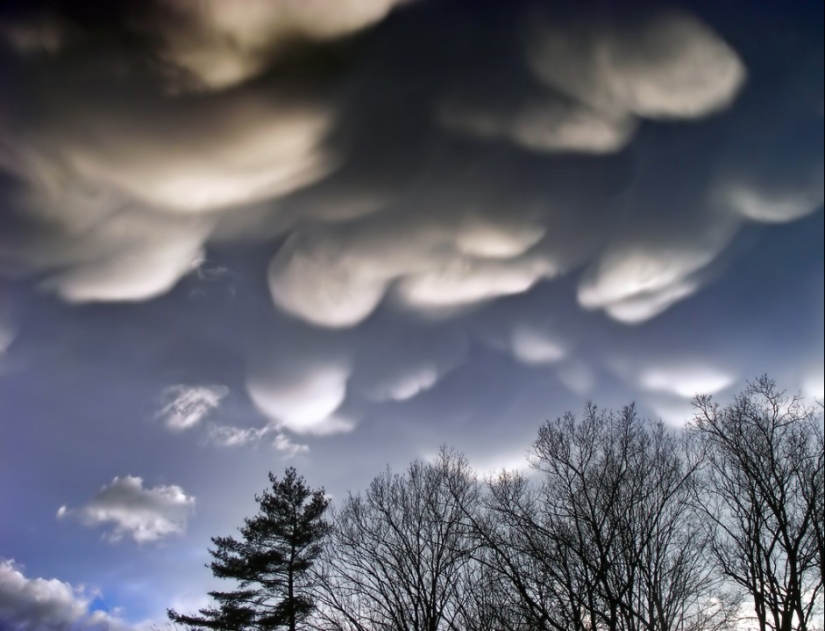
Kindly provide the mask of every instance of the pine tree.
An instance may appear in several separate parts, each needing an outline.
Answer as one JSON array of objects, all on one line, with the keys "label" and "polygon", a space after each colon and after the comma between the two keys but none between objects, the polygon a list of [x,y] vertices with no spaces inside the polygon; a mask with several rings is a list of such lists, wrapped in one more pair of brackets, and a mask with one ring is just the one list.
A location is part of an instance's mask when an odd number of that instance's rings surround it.
[{"label": "pine tree", "polygon": [[254,497],[260,506],[257,516],[244,519],[244,525],[239,530],[242,538],[212,537],[213,549],[208,550],[214,559],[208,566],[215,577],[236,580],[239,588],[234,591],[209,593],[217,605],[199,610],[200,616],[186,616],[169,609],[169,620],[197,629],[214,629],[224,631],[265,631],[281,629],[297,630],[298,626],[314,609],[314,602],[308,592],[311,585],[310,569],[322,550],[323,542],[331,526],[322,518],[330,503],[323,489],[311,490],[293,468],[288,468],[282,480],[270,473],[271,488]]}]

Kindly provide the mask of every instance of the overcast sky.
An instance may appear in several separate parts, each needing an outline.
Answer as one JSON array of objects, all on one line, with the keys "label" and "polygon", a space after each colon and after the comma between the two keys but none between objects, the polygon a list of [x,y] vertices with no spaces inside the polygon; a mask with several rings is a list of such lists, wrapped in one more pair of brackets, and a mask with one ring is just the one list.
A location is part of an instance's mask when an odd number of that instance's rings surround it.
[{"label": "overcast sky", "polygon": [[635,400],[645,415],[682,427],[696,392],[727,398],[748,380],[768,372],[786,389],[823,397],[823,3],[714,0],[680,4],[495,0],[136,0],[128,2],[45,0],[3,4],[0,20],[0,629],[142,629],[171,606],[182,611],[205,604],[209,536],[233,534],[272,472],[291,466],[338,498],[362,488],[384,468],[431,456],[445,442],[466,453],[480,471],[524,465],[524,454],[542,421],[582,407],[587,399],[609,408]]}]

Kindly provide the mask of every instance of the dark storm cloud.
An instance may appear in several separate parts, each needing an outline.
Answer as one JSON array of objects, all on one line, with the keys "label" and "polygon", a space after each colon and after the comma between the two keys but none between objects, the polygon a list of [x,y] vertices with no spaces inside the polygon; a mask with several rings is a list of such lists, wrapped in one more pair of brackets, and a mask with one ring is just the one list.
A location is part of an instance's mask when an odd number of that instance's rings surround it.
[{"label": "dark storm cloud", "polygon": [[[780,117],[783,103],[763,95],[766,79],[707,23],[686,9],[640,10],[618,18],[604,10],[578,11],[539,5],[475,10],[460,3],[397,3],[386,0],[317,3],[258,1],[245,5],[168,1],[115,13],[113,32],[129,34],[126,45],[82,11],[43,11],[17,16],[5,25],[6,63],[21,78],[4,113],[3,163],[13,182],[5,191],[21,228],[0,244],[3,268],[34,277],[42,288],[70,302],[141,301],[163,295],[204,262],[209,244],[275,241],[267,279],[275,307],[306,324],[249,353],[247,386],[251,399],[277,428],[320,435],[353,429],[358,400],[403,401],[425,392],[467,359],[464,330],[440,324],[497,300],[529,292],[581,269],[576,289],[578,305],[630,325],[649,321],[703,288],[745,224],[791,222],[814,212],[822,203],[822,151],[803,150],[794,169],[775,169],[743,147],[769,148],[788,141],[761,131]],[[593,387],[593,369],[573,353],[574,342],[548,324],[517,313],[503,332],[508,352],[526,366],[556,365],[561,379],[576,392]],[[261,437],[227,425],[210,429],[216,443],[256,443]],[[632,379],[653,391],[680,375],[639,369]],[[380,308],[396,313],[399,325],[358,328]],[[387,16],[395,4],[406,4],[377,32],[341,41]],[[821,129],[821,113],[809,104],[797,113],[805,125]],[[789,74],[812,78],[806,59],[787,59]],[[724,370],[711,385],[718,388],[732,378]],[[748,123],[735,117],[741,100]],[[434,335],[444,342],[413,344]],[[681,140],[681,129],[700,140]]]}]

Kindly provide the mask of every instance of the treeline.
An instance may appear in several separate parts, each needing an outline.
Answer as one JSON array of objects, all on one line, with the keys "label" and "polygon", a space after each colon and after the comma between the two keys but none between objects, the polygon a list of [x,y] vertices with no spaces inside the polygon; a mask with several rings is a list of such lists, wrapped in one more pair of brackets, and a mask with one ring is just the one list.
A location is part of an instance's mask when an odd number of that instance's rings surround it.
[{"label": "treeline", "polygon": [[363,631],[714,631],[741,628],[777,631],[811,631],[822,628],[825,537],[823,533],[825,441],[821,405],[809,408],[800,397],[787,396],[766,376],[751,384],[724,408],[703,395],[694,399],[695,418],[680,432],[640,418],[632,405],[613,413],[588,404],[580,416],[569,414],[543,425],[529,451],[530,473],[506,472],[481,480],[461,454],[444,447],[434,462],[414,462],[404,473],[383,472],[362,493],[351,495],[334,509],[322,489],[312,490],[292,468],[259,497],[260,514],[246,520],[238,538],[214,537],[211,568],[215,576],[237,580],[236,590],[210,593],[215,605],[191,617],[170,610],[170,620],[189,629]]}]

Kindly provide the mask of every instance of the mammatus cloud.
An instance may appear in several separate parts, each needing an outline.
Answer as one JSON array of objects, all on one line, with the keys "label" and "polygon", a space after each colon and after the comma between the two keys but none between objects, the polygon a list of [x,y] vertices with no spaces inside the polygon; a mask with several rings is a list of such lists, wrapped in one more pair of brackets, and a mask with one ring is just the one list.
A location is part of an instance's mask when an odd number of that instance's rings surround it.
[{"label": "mammatus cloud", "polygon": [[446,99],[439,110],[439,119],[447,128],[483,138],[505,138],[526,149],[544,152],[572,152],[603,154],[619,151],[629,143],[638,126],[637,118],[662,119],[690,119],[704,117],[729,106],[744,83],[746,71],[737,54],[711,29],[692,16],[679,12],[669,12],[627,24],[603,23],[570,23],[545,17],[534,18],[527,54],[529,64],[537,79],[554,92],[526,94],[516,98],[514,103],[491,104],[479,99],[457,96]]},{"label": "mammatus cloud", "polygon": [[738,227],[738,223],[723,216],[718,220],[707,221],[707,225],[697,227],[694,239],[684,239],[685,227],[681,237],[651,234],[648,238],[644,233],[620,235],[586,270],[579,285],[578,296],[580,305],[587,309],[604,309],[613,319],[630,324],[636,324],[655,317],[680,300],[696,292],[703,284],[697,275],[715,260],[734,236]]},{"label": "mammatus cloud", "polygon": [[515,111],[502,112],[485,110],[483,105],[456,97],[446,100],[437,113],[439,121],[446,129],[489,140],[506,139],[525,149],[539,152],[556,153],[568,152],[598,154],[606,154],[618,151],[626,146],[636,131],[637,123],[633,117],[599,112],[586,105],[558,97],[534,97],[515,107]]},{"label": "mammatus cloud", "polygon": [[[95,88],[84,91],[59,79],[65,70],[60,54],[38,61],[40,79],[18,85],[18,99],[0,121],[4,137],[0,167],[19,181],[10,206],[38,228],[35,234],[3,244],[0,253],[19,275],[54,271],[42,284],[70,302],[149,300],[167,292],[203,260],[205,244],[222,214],[244,205],[282,197],[328,174],[337,161],[323,145],[334,119],[333,106],[312,89],[291,82],[212,95],[171,97],[148,87],[136,69],[146,60],[126,56],[118,61],[133,69],[137,78],[111,77],[112,68],[94,60],[120,53],[91,47],[92,53],[73,56],[69,72],[87,73]],[[46,106],[35,115],[19,104],[30,98]],[[107,92],[114,80],[129,98]],[[15,60],[23,69],[31,62],[25,55]]]},{"label": "mammatus cloud", "polygon": [[549,86],[600,111],[619,115],[624,114],[656,119],[699,118],[728,107],[744,82],[746,71],[737,54],[709,27],[688,14],[673,11],[652,16],[628,27],[614,23],[570,25],[545,22],[537,27],[531,41],[528,59],[536,75]]},{"label": "mammatus cloud", "polygon": [[143,488],[143,478],[132,476],[114,477],[111,484],[105,486],[84,506],[74,509],[61,506],[57,514],[57,518],[73,517],[88,527],[105,526],[111,527],[105,537],[115,543],[128,536],[139,543],[152,542],[169,536],[183,534],[195,504],[195,498],[186,494],[181,487],[174,485]]},{"label": "mammatus cloud", "polygon": [[348,366],[331,364],[299,365],[293,370],[274,367],[265,374],[251,375],[248,385],[248,391],[253,401],[262,412],[282,427],[296,433],[305,434],[321,434],[350,429],[348,425],[333,421],[333,414],[345,400],[347,383],[350,372]]},{"label": "mammatus cloud", "polygon": [[174,431],[181,431],[193,428],[212,412],[218,408],[223,400],[229,393],[229,389],[222,385],[196,386],[176,385],[168,388],[164,391],[163,396],[165,403],[156,416],[164,420],[165,424]]},{"label": "mammatus cloud", "polygon": [[281,53],[297,40],[327,40],[347,35],[380,21],[395,7],[410,0],[324,0],[308,2],[301,0],[251,0],[240,5],[215,0],[193,3],[186,0],[161,0],[160,5],[176,14],[177,20],[155,24],[164,40],[162,54],[169,61],[187,70],[199,80],[201,86],[212,89],[225,88],[260,74]]},{"label": "mammatus cloud", "polygon": [[[422,149],[400,122],[386,124],[390,139],[377,147],[355,112],[391,109],[398,69],[352,57],[341,68],[325,69],[286,52],[297,39],[310,47],[375,23],[401,2],[392,0],[300,1],[255,0],[241,11],[231,3],[158,0],[143,15],[126,20],[127,28],[147,35],[138,54],[117,52],[118,63],[134,70],[133,76],[97,60],[107,57],[104,39],[89,39],[91,54],[66,55],[74,38],[92,37],[81,25],[9,26],[21,71],[30,68],[34,48],[54,51],[37,57],[38,81],[22,83],[3,122],[5,137],[2,165],[21,183],[14,207],[43,230],[0,251],[21,272],[47,276],[42,286],[73,302],[149,300],[165,293],[200,264],[210,240],[254,239],[259,225],[289,238],[280,243],[268,268],[269,290],[278,309],[316,326],[343,329],[361,325],[385,300],[426,315],[446,316],[520,293],[586,265],[579,289],[579,304],[630,325],[647,321],[702,288],[706,271],[726,251],[744,221],[774,222],[795,220],[821,206],[821,169],[812,168],[807,188],[768,185],[749,168],[718,167],[718,181],[707,181],[675,167],[648,182],[634,175],[632,208],[622,208],[613,185],[600,193],[602,164],[595,158],[572,169],[574,187],[529,151],[500,162],[455,156],[444,159],[442,177],[425,177],[427,152],[387,168],[391,185],[369,172]],[[526,40],[516,37],[507,68],[521,68],[524,80],[514,88],[493,68],[479,79],[450,64],[463,53],[455,44],[444,42],[445,76],[429,73],[422,81],[420,101],[404,99],[404,109],[438,111],[442,124],[468,127],[493,152],[500,150],[490,139],[505,135],[527,150],[613,153],[630,142],[641,120],[693,123],[734,105],[747,73],[737,53],[700,19],[671,9],[620,21],[591,16],[562,20],[543,14],[530,20]],[[649,188],[666,179],[682,182],[691,200],[649,199]],[[142,68],[157,57],[197,78],[194,90],[161,64],[149,82]],[[83,92],[60,80],[64,62],[96,87]],[[272,64],[309,64],[309,79],[302,72],[268,71]],[[548,177],[525,185],[512,175],[540,169]],[[392,61],[399,45],[387,39],[374,55]],[[485,83],[480,90],[453,93],[452,81]],[[125,96],[114,97],[106,86],[124,83]],[[444,135],[422,123],[421,137]],[[489,95],[502,93],[505,102],[489,104]],[[412,178],[418,183],[409,189],[396,185]],[[21,104],[42,103],[34,114]],[[406,119],[387,110],[387,121]]]},{"label": "mammatus cloud", "polygon": [[0,626],[7,631],[64,631],[68,629],[80,631],[138,631],[137,628],[106,612],[91,609],[92,603],[98,594],[81,586],[73,586],[68,583],[55,579],[29,578],[24,575],[21,567],[12,560],[0,560]]},{"label": "mammatus cloud", "polygon": [[270,289],[276,304],[285,311],[319,326],[341,328],[356,326],[370,315],[393,287],[397,300],[415,310],[445,312],[501,297],[525,292],[541,279],[555,276],[558,271],[554,262],[541,253],[530,253],[531,247],[541,240],[545,229],[539,225],[470,217],[453,226],[428,225],[427,220],[393,225],[375,224],[351,235],[333,230],[294,234],[273,259],[269,269]]},{"label": "mammatus cloud", "polygon": [[733,179],[722,188],[719,193],[720,198],[745,218],[753,221],[770,224],[792,222],[811,214],[822,207],[824,196],[823,169],[820,164],[795,188],[772,188],[764,183],[750,180],[744,182]]}]

